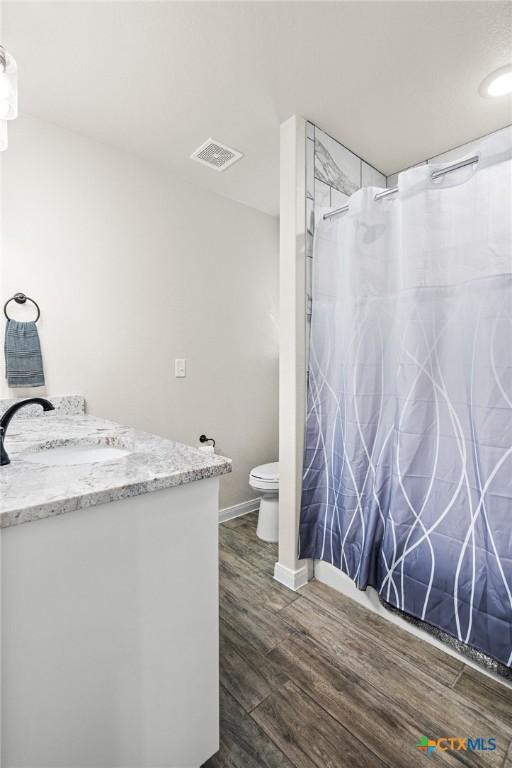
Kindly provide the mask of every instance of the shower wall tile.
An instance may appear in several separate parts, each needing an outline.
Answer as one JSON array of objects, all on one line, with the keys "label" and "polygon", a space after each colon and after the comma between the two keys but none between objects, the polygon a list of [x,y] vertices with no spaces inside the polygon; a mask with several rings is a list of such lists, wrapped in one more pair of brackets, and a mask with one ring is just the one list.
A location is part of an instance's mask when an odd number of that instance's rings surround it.
[{"label": "shower wall tile", "polygon": [[313,242],[315,226],[315,212],[314,205],[315,207],[314,199],[306,198],[306,256],[312,259],[313,253]]},{"label": "shower wall tile", "polygon": [[306,259],[305,299],[306,319],[306,350],[305,348],[306,356],[306,371],[309,372],[309,361],[310,343],[311,327],[312,305],[312,285],[313,263],[312,258],[308,257]]},{"label": "shower wall tile", "polygon": [[308,259],[308,262],[306,272],[306,316],[310,318],[312,309],[312,259]]},{"label": "shower wall tile", "polygon": [[317,128],[315,132],[315,172],[316,178],[343,193],[349,195],[361,187],[361,160],[348,149]]},{"label": "shower wall tile", "polygon": [[315,125],[307,120],[306,125],[306,137],[313,140],[314,142],[315,136]]},{"label": "shower wall tile", "polygon": [[315,144],[313,140],[307,138],[306,143],[306,194],[307,198],[314,199],[315,166]]},{"label": "shower wall tile", "polygon": [[362,160],[362,187],[366,187],[368,186],[384,188],[386,187],[386,177],[372,166]]},{"label": "shower wall tile", "polygon": [[349,196],[335,189],[331,189],[331,207],[336,208],[340,207],[346,204],[349,200]]},{"label": "shower wall tile", "polygon": [[398,173],[395,173],[387,177],[386,182],[386,187],[388,188],[392,188],[397,186],[398,184]]},{"label": "shower wall tile", "polygon": [[315,213],[320,208],[331,208],[331,187],[327,184],[323,182],[316,178],[314,187],[315,187],[314,197],[315,207]]},{"label": "shower wall tile", "polygon": [[310,351],[311,329],[311,317],[307,316],[306,323],[306,341],[305,348],[306,370],[307,384],[309,384],[309,367]]}]

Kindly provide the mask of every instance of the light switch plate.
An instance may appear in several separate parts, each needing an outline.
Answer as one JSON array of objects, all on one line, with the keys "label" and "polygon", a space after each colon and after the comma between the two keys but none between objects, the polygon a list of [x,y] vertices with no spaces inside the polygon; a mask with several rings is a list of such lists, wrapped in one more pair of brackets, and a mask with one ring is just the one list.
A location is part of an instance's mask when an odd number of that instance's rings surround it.
[{"label": "light switch plate", "polygon": [[186,377],[186,359],[175,359],[175,377],[179,378]]}]

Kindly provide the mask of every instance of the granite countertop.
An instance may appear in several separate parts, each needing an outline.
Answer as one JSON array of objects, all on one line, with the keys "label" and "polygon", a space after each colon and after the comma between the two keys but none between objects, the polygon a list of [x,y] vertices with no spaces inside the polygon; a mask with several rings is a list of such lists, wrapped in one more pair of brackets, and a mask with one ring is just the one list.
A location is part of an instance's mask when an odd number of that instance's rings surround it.
[{"label": "granite countertop", "polygon": [[[95,417],[57,403],[50,397],[56,406],[56,411],[35,416],[34,411],[26,417],[21,417],[22,409],[13,419],[8,427],[5,446],[12,463],[0,468],[0,527],[7,527],[192,482],[200,479],[222,475],[231,472],[231,460],[221,456]],[[110,446],[131,451],[127,456],[89,464],[49,465],[24,461],[24,455],[43,449],[78,444],[92,446]]]}]

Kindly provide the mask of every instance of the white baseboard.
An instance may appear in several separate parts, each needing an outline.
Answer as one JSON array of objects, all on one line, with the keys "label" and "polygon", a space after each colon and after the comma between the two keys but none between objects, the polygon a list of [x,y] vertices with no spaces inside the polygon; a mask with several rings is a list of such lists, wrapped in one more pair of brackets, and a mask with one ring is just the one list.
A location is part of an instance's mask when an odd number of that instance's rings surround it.
[{"label": "white baseboard", "polygon": [[383,618],[425,641],[458,660],[483,674],[508,687],[512,687],[508,680],[493,673],[439,640],[419,627],[406,621],[397,614],[388,610],[381,604],[376,591],[371,586],[364,590],[359,590],[351,579],[344,573],[328,563],[314,560],[314,575],[315,579],[329,586],[355,601],[371,611],[378,614]]},{"label": "white baseboard", "polygon": [[235,505],[219,510],[219,523],[225,522],[232,519],[239,517],[258,510],[261,499],[261,496]]},{"label": "white baseboard", "polygon": [[274,579],[285,586],[294,591],[296,591],[306,584],[312,577],[313,571],[313,562],[309,560],[302,566],[295,570],[289,568],[278,562],[275,564],[274,575]]}]

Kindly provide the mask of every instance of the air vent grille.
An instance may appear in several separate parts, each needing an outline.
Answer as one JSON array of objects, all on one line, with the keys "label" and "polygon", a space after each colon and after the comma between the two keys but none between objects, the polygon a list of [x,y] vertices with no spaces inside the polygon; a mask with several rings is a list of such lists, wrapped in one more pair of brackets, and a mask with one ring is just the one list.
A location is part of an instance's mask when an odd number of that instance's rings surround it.
[{"label": "air vent grille", "polygon": [[223,171],[243,157],[242,153],[223,144],[213,139],[209,139],[190,155],[192,159],[218,171]]}]

